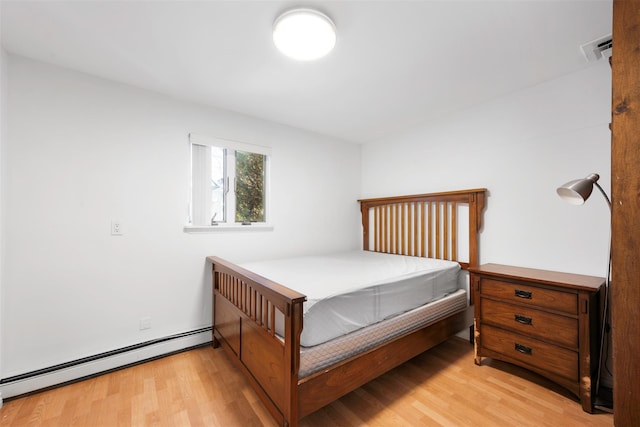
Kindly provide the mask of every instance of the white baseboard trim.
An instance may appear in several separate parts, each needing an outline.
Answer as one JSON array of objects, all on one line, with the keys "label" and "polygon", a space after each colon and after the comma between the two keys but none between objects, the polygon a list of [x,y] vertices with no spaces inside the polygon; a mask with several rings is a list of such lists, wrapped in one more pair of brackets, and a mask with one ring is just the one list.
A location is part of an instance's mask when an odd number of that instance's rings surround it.
[{"label": "white baseboard trim", "polygon": [[8,379],[3,379],[0,385],[0,408],[2,404],[2,399],[6,399],[89,377],[123,367],[202,345],[212,341],[211,328],[206,328],[192,333],[179,334],[174,337],[168,337],[137,346],[131,346],[121,351],[111,352],[106,356],[54,370],[14,380]]}]

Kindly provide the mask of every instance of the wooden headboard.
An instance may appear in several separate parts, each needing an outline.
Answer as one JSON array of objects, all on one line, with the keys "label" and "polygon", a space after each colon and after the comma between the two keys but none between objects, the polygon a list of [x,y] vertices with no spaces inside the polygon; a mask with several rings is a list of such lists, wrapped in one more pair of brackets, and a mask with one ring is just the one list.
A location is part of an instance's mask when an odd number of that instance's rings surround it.
[{"label": "wooden headboard", "polygon": [[[457,261],[465,268],[479,264],[478,237],[482,224],[482,212],[485,206],[486,188],[466,190],[359,200],[361,207],[363,231],[363,249],[378,252],[443,259]],[[468,228],[459,222],[460,206],[468,207]],[[459,248],[464,245],[468,250],[468,254],[459,254]]]}]

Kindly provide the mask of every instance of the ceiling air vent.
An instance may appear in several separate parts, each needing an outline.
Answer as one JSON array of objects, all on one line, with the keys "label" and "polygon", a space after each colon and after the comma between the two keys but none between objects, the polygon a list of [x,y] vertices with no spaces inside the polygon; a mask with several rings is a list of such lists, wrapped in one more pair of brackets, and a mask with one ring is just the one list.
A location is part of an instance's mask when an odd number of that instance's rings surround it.
[{"label": "ceiling air vent", "polygon": [[588,62],[594,62],[602,58],[609,58],[612,53],[612,35],[610,34],[584,44],[581,47],[583,54]]}]

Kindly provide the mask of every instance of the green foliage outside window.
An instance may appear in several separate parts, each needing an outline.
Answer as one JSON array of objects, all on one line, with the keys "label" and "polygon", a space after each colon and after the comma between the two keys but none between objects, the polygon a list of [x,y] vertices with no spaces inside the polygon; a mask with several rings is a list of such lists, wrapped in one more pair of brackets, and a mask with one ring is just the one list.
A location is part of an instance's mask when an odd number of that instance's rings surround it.
[{"label": "green foliage outside window", "polygon": [[265,162],[266,156],[261,154],[252,153],[248,152],[236,151],[236,222],[265,222]]}]

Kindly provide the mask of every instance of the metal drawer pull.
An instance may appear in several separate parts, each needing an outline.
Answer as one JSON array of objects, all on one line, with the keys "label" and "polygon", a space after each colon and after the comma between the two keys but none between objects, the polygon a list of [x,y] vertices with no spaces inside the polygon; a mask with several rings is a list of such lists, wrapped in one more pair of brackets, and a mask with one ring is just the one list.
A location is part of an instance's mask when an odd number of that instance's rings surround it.
[{"label": "metal drawer pull", "polygon": [[532,355],[532,348],[529,347],[521,344],[515,343],[515,350],[521,353],[529,355]]},{"label": "metal drawer pull", "polygon": [[527,299],[531,299],[532,297],[532,292],[528,291],[525,291],[517,289],[515,291],[515,296],[521,298]]},{"label": "metal drawer pull", "polygon": [[525,316],[517,314],[515,314],[515,321],[522,324],[527,325],[532,325],[532,318],[530,317]]}]

